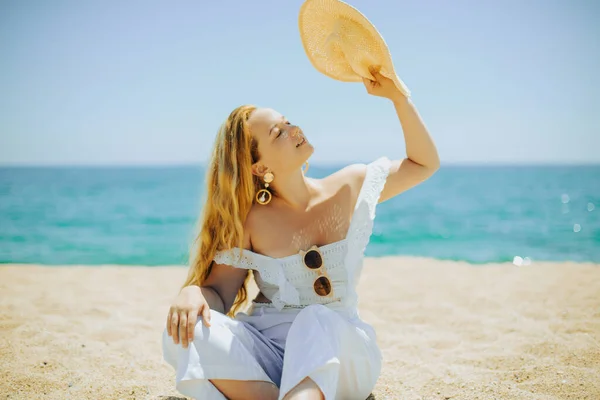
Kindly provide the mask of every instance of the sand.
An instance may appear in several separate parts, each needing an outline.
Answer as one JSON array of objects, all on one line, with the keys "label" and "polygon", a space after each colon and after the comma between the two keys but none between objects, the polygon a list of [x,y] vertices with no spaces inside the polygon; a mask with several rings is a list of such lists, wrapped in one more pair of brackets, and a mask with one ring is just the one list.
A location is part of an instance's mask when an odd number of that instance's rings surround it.
[{"label": "sand", "polygon": [[[375,327],[384,357],[384,367],[374,393],[376,399],[600,399],[600,264],[536,263],[518,267],[511,264],[479,266],[419,258],[385,257],[367,259],[359,288],[361,317]],[[0,364],[0,397],[10,399],[184,399],[173,387],[174,371],[162,360],[160,340],[169,305],[186,273],[185,267],[135,267],[105,266],[97,267],[0,265]]]}]

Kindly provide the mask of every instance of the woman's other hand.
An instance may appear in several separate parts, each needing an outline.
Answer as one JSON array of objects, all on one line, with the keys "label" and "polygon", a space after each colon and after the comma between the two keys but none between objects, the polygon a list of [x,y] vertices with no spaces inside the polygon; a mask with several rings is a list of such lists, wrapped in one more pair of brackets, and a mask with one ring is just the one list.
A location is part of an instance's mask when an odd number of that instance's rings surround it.
[{"label": "woman's other hand", "polygon": [[210,308],[199,286],[192,285],[183,288],[173,302],[168,313],[166,324],[168,336],[172,336],[175,345],[181,340],[183,348],[187,348],[189,341],[193,340],[194,336],[194,329],[197,322],[198,315],[202,315],[203,323],[210,328]]}]

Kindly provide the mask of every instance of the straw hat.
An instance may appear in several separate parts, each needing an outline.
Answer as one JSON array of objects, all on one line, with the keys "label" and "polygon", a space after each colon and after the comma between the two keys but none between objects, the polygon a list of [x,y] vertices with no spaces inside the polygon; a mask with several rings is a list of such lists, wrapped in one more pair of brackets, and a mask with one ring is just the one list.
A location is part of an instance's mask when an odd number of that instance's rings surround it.
[{"label": "straw hat", "polygon": [[355,8],[340,0],[306,0],[301,6],[299,16],[299,30],[304,49],[313,66],[322,73],[336,80],[347,82],[362,82],[362,77],[375,80],[369,71],[369,65],[380,66],[380,74],[392,80],[400,91],[406,96],[410,97],[410,91],[402,81],[396,75],[389,50],[383,38],[369,20]]}]

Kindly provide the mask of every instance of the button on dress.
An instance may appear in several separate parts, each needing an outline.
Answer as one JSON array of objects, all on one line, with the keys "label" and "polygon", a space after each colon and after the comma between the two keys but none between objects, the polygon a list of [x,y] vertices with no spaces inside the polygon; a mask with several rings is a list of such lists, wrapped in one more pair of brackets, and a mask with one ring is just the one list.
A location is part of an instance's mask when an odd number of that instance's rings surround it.
[{"label": "button on dress", "polygon": [[382,357],[373,327],[361,319],[357,308],[358,300],[356,289],[363,265],[364,253],[372,233],[376,207],[392,162],[386,157],[381,157],[367,165],[367,169],[346,237],[339,241],[319,247],[323,257],[324,268],[332,283],[333,295],[329,297],[318,297],[312,286],[317,273],[306,268],[299,253],[277,259],[244,249],[234,248],[218,252],[214,258],[215,262],[253,270],[258,288],[272,303],[254,303],[248,312],[239,312],[233,318],[211,309],[211,327],[206,327],[199,315],[193,338],[187,348],[174,344],[165,327],[162,337],[163,357],[175,370],[175,386],[180,393],[196,399],[225,400],[224,396],[208,379],[255,380],[272,382],[280,388],[279,400],[283,398],[290,390],[307,377],[315,381],[327,400],[366,399],[374,388],[381,371]]}]

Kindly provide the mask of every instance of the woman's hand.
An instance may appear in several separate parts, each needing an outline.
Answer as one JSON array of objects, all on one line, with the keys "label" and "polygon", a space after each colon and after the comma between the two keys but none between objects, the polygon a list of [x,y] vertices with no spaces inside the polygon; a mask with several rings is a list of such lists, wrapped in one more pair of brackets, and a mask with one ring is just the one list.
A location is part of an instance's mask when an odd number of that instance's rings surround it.
[{"label": "woman's hand", "polygon": [[203,321],[206,326],[210,328],[210,308],[201,291],[200,286],[192,285],[183,288],[172,304],[169,311],[166,323],[168,335],[173,337],[174,344],[178,344],[180,339],[184,348],[187,348],[188,342],[194,339],[194,330],[197,320],[198,315],[202,315]]},{"label": "woman's hand", "polygon": [[373,76],[377,80],[373,81],[367,78],[362,78],[368,93],[372,95],[380,97],[387,98],[393,101],[399,100],[406,96],[398,89],[392,80],[380,74],[379,71],[380,68],[374,66],[370,66],[369,71]]}]

